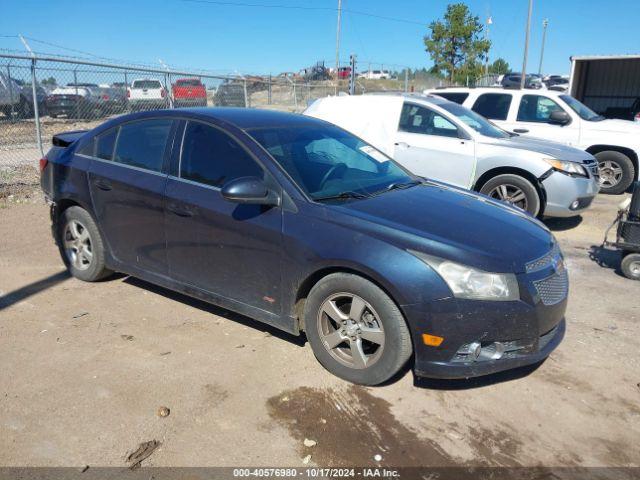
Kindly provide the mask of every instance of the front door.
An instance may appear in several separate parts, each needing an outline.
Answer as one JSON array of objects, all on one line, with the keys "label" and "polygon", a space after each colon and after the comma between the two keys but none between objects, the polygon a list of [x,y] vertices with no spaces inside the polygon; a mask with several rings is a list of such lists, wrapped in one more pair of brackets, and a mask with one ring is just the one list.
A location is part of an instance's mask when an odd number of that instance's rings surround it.
[{"label": "front door", "polygon": [[89,174],[90,189],[98,223],[115,259],[125,265],[155,273],[166,274],[167,266],[164,244],[164,212],[163,197],[167,176],[164,172],[165,158],[169,156],[167,146],[174,120],[163,118],[129,122],[96,136],[93,158]]},{"label": "front door", "polygon": [[281,311],[280,299],[282,248],[282,212],[280,208],[237,204],[225,200],[220,193],[221,186],[229,180],[246,176],[264,177],[268,174],[248,152],[233,138],[217,127],[196,121],[188,121],[185,128],[177,176],[169,178],[166,190],[166,232],[169,272],[174,279],[234,302],[275,314]]},{"label": "front door", "polygon": [[552,111],[561,110],[572,116],[572,112],[566,111],[553,99],[544,95],[536,94],[524,94],[521,98],[516,112],[512,111],[511,115],[515,114],[515,118],[511,117],[507,122],[500,122],[501,126],[510,131],[531,136],[575,146],[579,140],[579,122],[574,120],[569,125],[559,125],[551,122],[550,118]]},{"label": "front door", "polygon": [[394,159],[414,174],[430,178],[465,188],[471,188],[475,167],[475,148],[473,140],[467,139],[463,132],[454,124],[439,113],[420,105],[405,103],[401,115],[399,127],[396,137]]}]

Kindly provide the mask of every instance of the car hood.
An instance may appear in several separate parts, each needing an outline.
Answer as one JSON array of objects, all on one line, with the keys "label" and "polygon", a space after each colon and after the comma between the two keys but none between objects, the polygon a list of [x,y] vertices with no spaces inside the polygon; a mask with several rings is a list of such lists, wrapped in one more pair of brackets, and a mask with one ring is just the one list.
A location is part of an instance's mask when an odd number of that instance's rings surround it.
[{"label": "car hood", "polygon": [[532,151],[560,160],[577,162],[582,163],[585,159],[594,160],[593,156],[583,150],[560,143],[534,137],[515,136],[510,138],[502,139],[491,139],[482,143],[501,146],[508,148],[522,149]]},{"label": "car hood", "polygon": [[[344,215],[333,215],[333,221],[346,223],[349,227],[380,237],[405,249],[412,249],[492,272],[524,272],[526,263],[545,255],[556,241],[550,231],[536,219],[517,209],[494,201],[487,197],[446,185],[430,181],[422,185],[402,190],[390,191],[371,198],[344,201],[332,204],[329,208]],[[353,216],[360,220],[354,223]]]},{"label": "car hood", "polygon": [[589,131],[608,132],[619,134],[632,134],[640,137],[640,123],[628,120],[614,119],[605,119],[607,120],[593,121],[584,121],[582,125],[584,131],[589,132]]}]

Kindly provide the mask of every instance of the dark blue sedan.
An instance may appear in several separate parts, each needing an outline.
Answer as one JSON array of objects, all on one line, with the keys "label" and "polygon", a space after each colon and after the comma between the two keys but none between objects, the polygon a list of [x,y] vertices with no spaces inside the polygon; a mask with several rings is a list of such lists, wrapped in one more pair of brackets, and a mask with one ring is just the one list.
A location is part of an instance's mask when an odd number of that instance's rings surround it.
[{"label": "dark blue sedan", "polygon": [[351,382],[374,385],[390,379],[413,357],[414,372],[422,376],[447,378],[472,377],[538,362],[546,358],[564,337],[568,279],[561,252],[552,234],[536,220],[518,210],[478,195],[411,175],[378,150],[336,126],[312,118],[278,112],[243,109],[188,109],[139,113],[114,119],[88,132],[71,132],[54,136],[52,150],[41,160],[42,186],[52,205],[53,232],[64,261],[73,276],[91,282],[117,271],[211,302],[298,335],[304,332],[319,362],[329,371]]}]

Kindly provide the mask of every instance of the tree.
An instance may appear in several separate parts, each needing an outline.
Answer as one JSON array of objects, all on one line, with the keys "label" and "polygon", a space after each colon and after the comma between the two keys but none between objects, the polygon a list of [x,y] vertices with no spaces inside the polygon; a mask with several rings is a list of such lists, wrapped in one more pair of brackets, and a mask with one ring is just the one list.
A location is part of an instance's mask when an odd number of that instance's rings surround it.
[{"label": "tree", "polygon": [[43,79],[41,82],[42,85],[56,86],[57,83],[55,78],[53,77],[48,77],[50,78]]},{"label": "tree", "polygon": [[429,25],[430,33],[424,37],[424,45],[432,60],[437,71],[445,71],[450,82],[458,81],[463,82],[468,78],[475,79],[482,71],[482,61],[486,58],[491,44],[489,40],[480,38],[484,28],[478,17],[473,15],[464,3],[448,4],[443,20],[434,21]]},{"label": "tree", "polygon": [[501,75],[505,74],[510,72],[510,67],[507,61],[501,58],[497,58],[489,67],[489,73]]}]

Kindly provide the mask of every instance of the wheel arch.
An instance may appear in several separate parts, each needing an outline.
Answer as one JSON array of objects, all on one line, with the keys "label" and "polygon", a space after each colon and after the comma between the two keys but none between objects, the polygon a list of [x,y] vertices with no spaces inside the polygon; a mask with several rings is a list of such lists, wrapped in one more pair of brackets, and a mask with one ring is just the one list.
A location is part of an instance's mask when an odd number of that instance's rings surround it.
[{"label": "wheel arch", "polygon": [[540,197],[541,202],[539,215],[543,214],[546,207],[547,199],[547,193],[541,181],[534,175],[530,172],[521,168],[510,166],[503,166],[499,167],[493,168],[483,173],[478,179],[472,189],[475,191],[479,192],[484,185],[490,180],[498,175],[509,174],[521,176],[529,181],[534,187]]},{"label": "wheel arch", "polygon": [[292,312],[298,323],[298,330],[305,331],[303,311],[306,300],[313,287],[320,281],[327,276],[336,273],[346,273],[356,275],[372,283],[385,292],[396,305],[401,312],[406,316],[392,289],[374,276],[361,269],[351,266],[336,265],[332,266],[326,266],[318,269],[309,274],[303,281],[299,283],[294,300]]},{"label": "wheel arch", "polygon": [[615,151],[623,154],[627,156],[631,161],[634,167],[635,171],[634,180],[638,179],[639,169],[640,169],[638,155],[633,149],[616,145],[600,144],[590,146],[585,150],[592,155],[606,151]]}]

